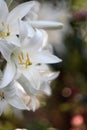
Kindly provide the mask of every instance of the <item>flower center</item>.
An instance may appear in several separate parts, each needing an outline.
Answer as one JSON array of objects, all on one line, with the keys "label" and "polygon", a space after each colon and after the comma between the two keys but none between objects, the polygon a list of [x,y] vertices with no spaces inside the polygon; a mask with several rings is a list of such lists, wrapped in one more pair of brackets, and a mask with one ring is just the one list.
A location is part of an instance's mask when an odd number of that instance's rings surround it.
[{"label": "flower center", "polygon": [[20,65],[24,65],[26,68],[30,65],[32,64],[30,60],[30,58],[27,52],[25,55],[22,51],[18,56],[18,60]]},{"label": "flower center", "polygon": [[5,23],[3,21],[1,24],[0,34],[0,38],[5,38],[5,37],[10,35],[10,32],[9,25],[5,25]]},{"label": "flower center", "polygon": [[5,99],[4,92],[0,92],[0,100],[1,100]]}]

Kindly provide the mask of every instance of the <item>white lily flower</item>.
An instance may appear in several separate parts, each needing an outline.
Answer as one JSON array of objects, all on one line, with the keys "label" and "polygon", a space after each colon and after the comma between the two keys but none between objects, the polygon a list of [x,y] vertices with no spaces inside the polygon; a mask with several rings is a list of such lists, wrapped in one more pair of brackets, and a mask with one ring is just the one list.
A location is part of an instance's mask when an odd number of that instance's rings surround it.
[{"label": "white lily flower", "polygon": [[[36,95],[40,94],[38,93],[43,93],[49,95],[51,94],[51,90],[49,85],[48,83],[48,79],[50,80],[53,78],[47,78],[52,76],[50,76],[46,77],[44,73],[43,75],[40,69],[42,66],[42,71],[46,71],[44,67],[45,67],[45,64],[52,64],[56,63],[61,62],[61,59],[60,59],[52,54],[47,49],[45,50],[46,43],[47,39],[44,40],[44,36],[46,36],[46,35],[45,31],[36,29],[33,37],[31,38],[26,38],[26,29],[27,31],[26,27],[24,30],[20,31],[21,33],[20,34],[21,45],[22,46],[15,48],[11,55],[12,62],[16,64],[18,72],[18,76],[20,73],[20,77],[18,78],[18,82],[21,84],[25,91],[30,97],[29,105],[34,107],[31,108],[34,110],[36,109],[36,104],[37,100]],[[21,30],[21,27],[23,27],[22,30],[24,27],[25,26],[21,26],[23,23],[24,22],[20,21],[20,30]],[[34,54],[33,52],[34,50]],[[54,75],[53,77],[55,77]]]},{"label": "white lily flower", "polygon": [[[17,36],[19,33],[18,19],[19,20],[21,20],[33,7],[34,5],[35,7],[35,3],[34,1],[28,2],[24,2],[26,3],[21,4],[16,7],[10,12],[9,13],[8,8],[6,2],[4,0],[0,0],[0,39],[4,39],[8,41],[10,43],[14,44],[18,46],[20,46],[20,42]],[[30,29],[31,31],[31,28]]]},{"label": "white lily flower", "polygon": [[[37,107],[41,106],[39,105],[40,103],[37,97],[38,96],[41,94],[44,94],[43,90],[44,90],[44,87],[42,91],[41,89],[37,89],[39,90],[33,88],[31,85],[31,83],[30,85],[28,81],[23,75],[19,78],[21,79],[18,79],[18,83],[20,83],[20,84],[24,89],[26,93],[27,97],[27,99],[25,96],[25,102],[29,109],[34,111],[38,108]],[[46,87],[46,86],[45,85],[45,87]],[[45,94],[46,94],[46,93],[45,92]]]},{"label": "white lily flower", "polygon": [[49,39],[49,43],[51,43],[54,48],[56,53],[61,54],[65,54],[66,50],[66,48],[64,42],[66,36],[73,33],[72,30],[70,23],[71,19],[72,19],[70,6],[67,5],[67,1],[56,1],[56,7],[52,2],[48,1],[48,2],[46,1],[41,4],[40,12],[38,14],[38,20],[41,20],[39,19],[46,21],[57,21],[55,22],[60,21],[58,22],[63,23],[63,28],[60,30],[47,30],[48,32]]},{"label": "white lily flower", "polygon": [[[57,77],[59,73],[52,73],[47,65],[61,62],[61,59],[55,56],[48,50],[47,43],[47,37],[48,39],[47,33],[43,30],[39,29],[41,30],[35,29],[38,28],[53,29],[62,27],[61,23],[46,21],[48,22],[38,21],[40,22],[29,20],[29,21],[22,21],[26,19],[24,18],[27,14],[31,15],[30,19],[32,18],[33,20],[33,10],[34,12],[39,9],[34,6],[39,4],[38,3],[33,1],[24,3],[19,5],[10,12],[9,12],[5,1],[4,0],[0,0],[0,29],[0,64],[0,112],[0,116],[8,104],[19,109],[24,110],[28,110],[32,109],[34,112],[39,102],[37,96],[40,94],[44,94],[49,95],[51,94],[50,81]],[[27,107],[23,101],[26,94],[29,96],[28,107]],[[22,89],[18,89],[20,85]],[[3,62],[5,62],[3,68]],[[3,11],[3,16],[2,14]]]},{"label": "white lily flower", "polygon": [[25,101],[30,110],[31,110],[35,111],[39,106],[40,108],[40,102],[38,98],[38,96],[42,95],[46,94],[44,95],[50,96],[51,94],[50,82],[56,78],[58,77],[59,73],[60,72],[54,72],[49,69],[50,68],[45,65],[44,66],[43,64],[44,68],[42,66],[39,70],[41,78],[40,85],[40,87],[38,89],[33,87],[32,88],[31,82],[27,81],[29,80],[27,79],[22,75],[20,77],[17,81],[18,81],[18,82],[24,90],[22,91],[25,91],[27,95],[27,99]]},{"label": "white lily flower", "polygon": [[38,71],[37,66],[43,64],[52,64],[57,63],[61,61],[62,60],[52,54],[47,50],[41,50],[42,45],[44,37],[43,34],[44,36],[43,32],[40,31],[42,30],[36,30],[36,32],[33,38],[29,39],[28,41],[28,38],[26,43],[25,39],[22,44],[21,42],[21,47],[18,48],[13,51],[12,55],[13,63],[14,61],[17,66],[19,72],[24,75],[24,77],[29,80],[29,83],[30,81],[33,87],[38,89],[40,85],[40,81],[41,77]]},{"label": "white lily flower", "polygon": [[[59,74],[54,73],[56,74],[52,74],[49,76],[47,76],[48,80],[47,81],[46,77],[44,78],[41,74],[42,79],[41,77],[41,83],[39,89],[36,89],[31,86],[31,82],[30,85],[28,81],[22,74],[21,76],[18,80],[18,84],[19,82],[20,84],[24,89],[27,95],[27,102],[25,99],[26,104],[29,108],[29,109],[34,111],[40,106],[40,102],[38,98],[38,96],[42,95],[46,94],[44,95],[50,96],[51,94],[51,90],[49,81],[54,79],[54,77],[55,77]],[[54,75],[56,76],[53,76]]]},{"label": "white lily flower", "polygon": [[0,89],[0,116],[2,114],[5,108],[8,104],[16,108],[23,110],[28,110],[27,106],[26,106],[19,96],[17,95],[16,90],[17,89],[19,88],[16,88],[14,81],[13,83],[9,84],[7,87]]}]

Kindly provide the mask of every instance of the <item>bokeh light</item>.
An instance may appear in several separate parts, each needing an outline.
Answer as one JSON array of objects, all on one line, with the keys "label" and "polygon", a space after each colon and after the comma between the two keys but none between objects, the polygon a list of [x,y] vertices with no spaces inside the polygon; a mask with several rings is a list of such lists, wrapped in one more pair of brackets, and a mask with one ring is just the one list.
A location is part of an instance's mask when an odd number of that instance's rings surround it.
[{"label": "bokeh light", "polygon": [[82,116],[80,115],[76,115],[72,118],[71,122],[72,126],[78,126],[82,124],[83,124],[84,120]]}]

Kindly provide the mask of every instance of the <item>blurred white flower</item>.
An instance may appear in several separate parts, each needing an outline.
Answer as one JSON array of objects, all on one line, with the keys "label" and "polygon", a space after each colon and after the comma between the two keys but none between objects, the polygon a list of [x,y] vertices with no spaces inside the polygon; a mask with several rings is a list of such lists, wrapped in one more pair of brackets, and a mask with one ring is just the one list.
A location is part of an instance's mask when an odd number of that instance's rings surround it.
[{"label": "blurred white flower", "polygon": [[42,20],[54,21],[58,22],[57,21],[63,24],[63,28],[60,30],[50,30],[46,31],[48,32],[48,37],[49,43],[51,43],[55,49],[56,51],[56,52],[60,53],[60,54],[65,52],[66,50],[66,49],[63,43],[64,43],[64,40],[65,36],[72,32],[72,30],[69,23],[71,18],[71,12],[69,8],[69,5],[68,7],[66,2],[60,2],[59,4],[59,1],[55,7],[51,2],[45,2],[40,6],[40,8],[41,6],[40,11],[38,14],[38,18],[39,20],[43,19]]},{"label": "blurred white flower", "polygon": [[[39,19],[41,20],[37,20],[39,12],[41,12],[38,10],[41,10],[40,5],[41,4],[37,2],[35,7],[32,8],[32,10],[30,10],[24,18],[24,20],[28,22],[30,24],[35,28],[44,29],[61,29],[63,27],[63,23],[61,22],[56,21],[58,22],[54,21],[46,20],[48,21],[41,19],[43,20]],[[45,12],[46,14],[48,13],[46,12]]]},{"label": "blurred white flower", "polygon": [[7,86],[7,87],[0,89],[0,114],[1,116],[2,112],[5,112],[3,111],[7,108],[6,107],[8,104],[16,108],[23,110],[28,110],[28,108],[24,103],[21,98],[17,95],[17,92],[16,92],[18,88],[16,87],[15,82],[12,82],[12,83]]}]

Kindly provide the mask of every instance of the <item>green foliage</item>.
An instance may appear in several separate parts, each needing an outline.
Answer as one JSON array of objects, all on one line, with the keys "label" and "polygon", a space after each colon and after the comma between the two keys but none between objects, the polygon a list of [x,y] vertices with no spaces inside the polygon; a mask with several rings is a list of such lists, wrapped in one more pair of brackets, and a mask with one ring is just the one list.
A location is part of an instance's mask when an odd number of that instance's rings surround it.
[{"label": "green foliage", "polygon": [[86,10],[87,8],[87,0],[72,0],[72,6],[73,10]]},{"label": "green foliage", "polygon": [[46,121],[41,121],[43,120],[39,121],[31,121],[28,126],[27,128],[30,130],[47,130],[50,126],[48,122]]},{"label": "green foliage", "polygon": [[3,122],[5,123],[0,123],[0,130],[14,130],[14,126],[9,122]]}]

